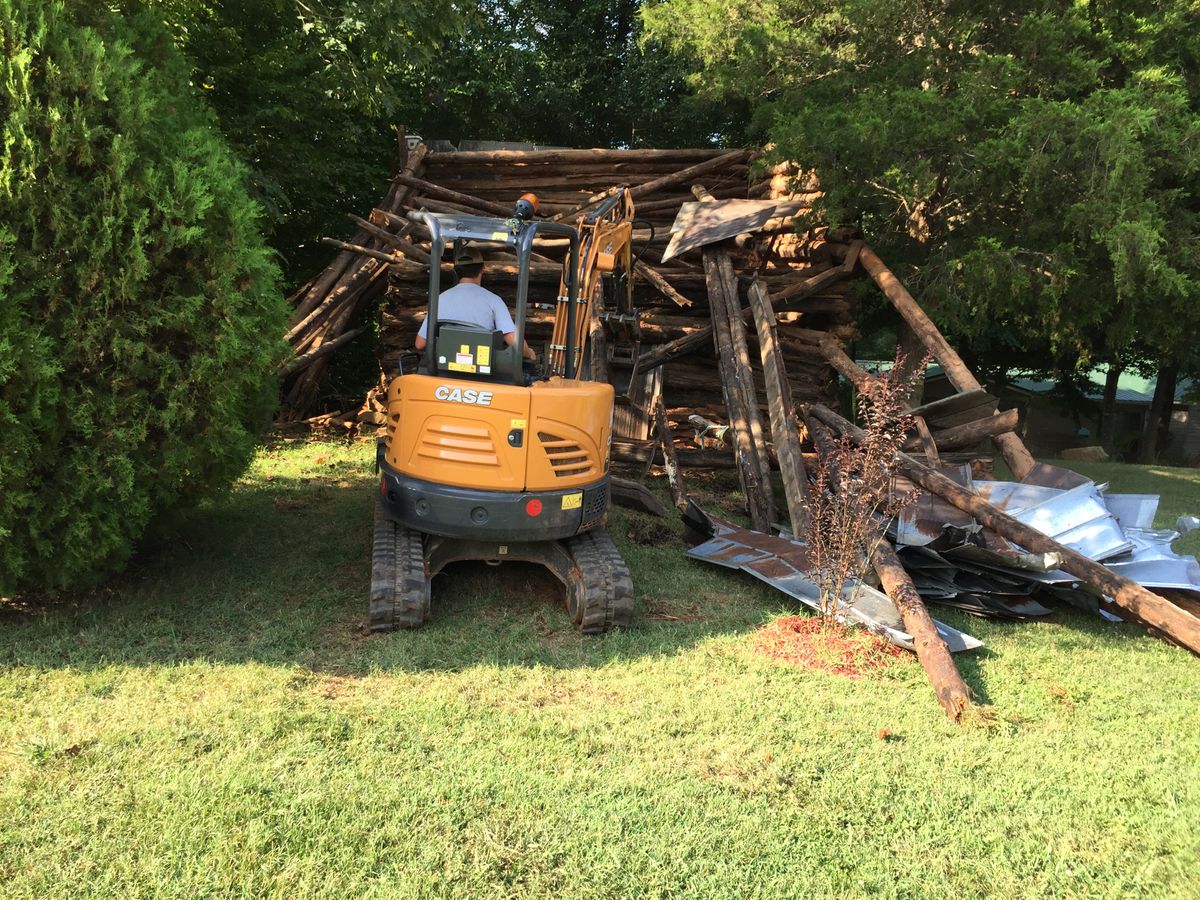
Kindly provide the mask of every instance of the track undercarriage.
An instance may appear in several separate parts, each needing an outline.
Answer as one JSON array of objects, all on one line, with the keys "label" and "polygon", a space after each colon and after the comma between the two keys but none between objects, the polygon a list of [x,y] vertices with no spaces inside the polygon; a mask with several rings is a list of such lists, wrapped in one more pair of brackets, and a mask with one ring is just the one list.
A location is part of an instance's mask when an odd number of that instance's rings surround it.
[{"label": "track undercarriage", "polygon": [[430,617],[432,578],[451,562],[467,560],[534,562],[545,566],[564,586],[568,614],[583,634],[596,634],[631,624],[634,602],[633,586],[629,570],[605,528],[594,528],[568,539],[515,543],[475,541],[424,534],[395,522],[388,514],[382,500],[376,496],[371,588],[368,629],[380,632],[421,627]]}]

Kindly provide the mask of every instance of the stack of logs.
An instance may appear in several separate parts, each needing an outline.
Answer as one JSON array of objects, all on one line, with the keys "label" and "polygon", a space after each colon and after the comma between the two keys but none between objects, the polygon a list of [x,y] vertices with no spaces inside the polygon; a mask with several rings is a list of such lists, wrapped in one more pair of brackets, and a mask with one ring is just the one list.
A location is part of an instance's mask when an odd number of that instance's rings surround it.
[{"label": "stack of logs", "polygon": [[[540,216],[573,223],[593,199],[618,184],[631,187],[637,213],[633,250],[641,254],[635,281],[635,302],[642,314],[642,370],[661,366],[666,416],[676,434],[684,465],[733,465],[730,453],[694,449],[688,416],[695,413],[724,422],[727,417],[709,307],[710,290],[701,249],[662,262],[672,224],[683,202],[694,201],[692,186],[702,182],[709,198],[778,199],[778,215],[749,237],[729,246],[728,263],[739,306],[749,323],[748,288],[756,278],[774,299],[780,344],[787,359],[790,392],[797,402],[832,402],[836,397],[836,374],[817,346],[827,336],[840,343],[856,338],[857,301],[846,276],[851,272],[853,235],[808,226],[809,206],[818,195],[814,181],[785,165],[773,170],[756,165],[752,151],[708,149],[429,152],[420,144],[409,155],[381,204],[365,216],[349,216],[360,229],[349,241],[325,240],[341,251],[330,266],[296,295],[290,340],[298,356],[287,369],[283,419],[295,421],[309,415],[332,351],[368,328],[364,311],[386,290],[377,349],[382,373],[395,373],[398,356],[411,348],[427,304],[428,242],[405,214],[412,210],[508,217],[517,198],[528,190],[539,195]],[[530,301],[548,306],[555,300],[566,242],[539,239],[531,266]],[[517,281],[511,259],[496,258],[489,265],[485,284],[512,305]],[[549,341],[552,311],[535,307],[528,312],[527,339],[536,349]],[[614,450],[617,459],[644,460],[653,452],[650,440],[620,442]],[[376,391],[356,417],[364,425],[378,424],[383,407]],[[766,381],[756,353],[750,353],[752,376],[762,397]],[[651,400],[642,411],[645,437],[650,433]],[[753,326],[748,334],[751,350],[757,341]]]}]

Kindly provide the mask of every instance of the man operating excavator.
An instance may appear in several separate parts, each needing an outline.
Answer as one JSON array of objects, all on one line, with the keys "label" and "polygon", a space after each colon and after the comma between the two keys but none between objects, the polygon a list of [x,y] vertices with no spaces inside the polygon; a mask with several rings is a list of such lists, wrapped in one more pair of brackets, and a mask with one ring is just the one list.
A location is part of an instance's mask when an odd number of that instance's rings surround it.
[{"label": "man operating excavator", "polygon": [[[441,322],[454,321],[502,332],[508,346],[512,346],[516,338],[516,328],[506,305],[498,295],[482,287],[484,263],[481,251],[476,246],[467,246],[460,254],[454,264],[457,285],[441,294],[438,305],[438,317]],[[427,318],[421,325],[414,344],[416,350],[422,351],[426,348],[429,322]],[[523,341],[522,354],[527,359],[535,359],[537,354]]]}]

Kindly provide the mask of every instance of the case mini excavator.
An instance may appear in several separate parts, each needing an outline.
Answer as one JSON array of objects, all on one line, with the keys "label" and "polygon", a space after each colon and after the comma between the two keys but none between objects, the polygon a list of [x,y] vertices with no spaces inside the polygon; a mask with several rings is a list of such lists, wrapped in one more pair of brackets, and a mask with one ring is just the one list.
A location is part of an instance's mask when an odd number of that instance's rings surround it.
[{"label": "case mini excavator", "polygon": [[[580,298],[581,280],[592,285],[603,271],[630,274],[630,226],[621,220],[633,206],[623,192],[574,226],[533,219],[537,198],[525,194],[509,219],[411,212],[410,216],[429,229],[431,244],[427,344],[414,371],[396,376],[388,390],[386,435],[377,448],[378,481],[368,628],[374,631],[421,627],[430,616],[431,579],[449,563],[462,560],[527,561],[545,565],[565,587],[567,612],[583,633],[596,634],[631,622],[634,597],[630,574],[606,530],[614,393],[612,385],[580,376],[593,370],[585,344],[598,314],[590,302],[597,289]],[[501,332],[438,317],[441,271],[438,264],[448,246],[458,253],[466,242],[514,251],[518,270],[514,344],[508,347]],[[556,322],[546,372],[523,363],[531,254],[535,236],[568,239],[569,250],[555,307]]]}]

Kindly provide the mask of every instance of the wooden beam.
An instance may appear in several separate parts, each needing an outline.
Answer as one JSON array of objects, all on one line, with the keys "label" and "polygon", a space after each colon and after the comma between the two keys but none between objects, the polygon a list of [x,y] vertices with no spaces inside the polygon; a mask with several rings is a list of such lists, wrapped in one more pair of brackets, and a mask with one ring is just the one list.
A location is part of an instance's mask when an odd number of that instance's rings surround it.
[{"label": "wooden beam", "polygon": [[803,460],[789,383],[778,340],[775,314],[765,288],[757,280],[752,283],[748,294],[756,326],[761,361],[764,373],[771,433],[779,462],[792,534],[797,539],[803,539],[811,525],[808,509],[808,481]]}]

